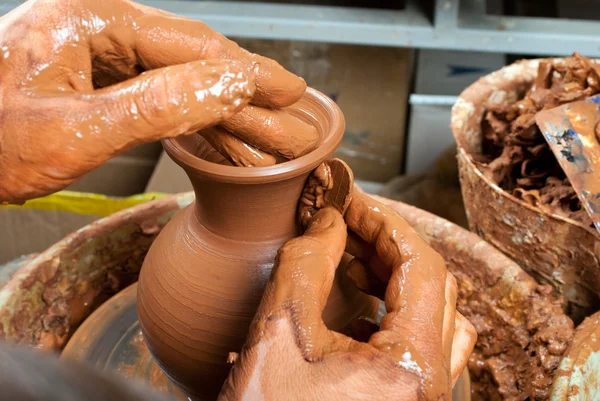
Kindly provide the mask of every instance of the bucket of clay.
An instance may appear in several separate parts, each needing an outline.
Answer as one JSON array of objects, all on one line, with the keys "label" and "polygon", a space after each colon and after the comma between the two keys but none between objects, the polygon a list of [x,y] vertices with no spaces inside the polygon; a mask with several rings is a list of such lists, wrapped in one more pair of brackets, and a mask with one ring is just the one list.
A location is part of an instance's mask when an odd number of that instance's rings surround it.
[{"label": "bucket of clay", "polygon": [[[458,282],[459,290],[458,308],[476,327],[479,337],[468,366],[471,379],[472,400],[531,399],[548,400],[556,368],[572,337],[572,322],[564,314],[557,299],[552,296],[550,287],[540,285],[508,258],[476,235],[449,222],[419,209],[383,198],[378,198],[405,218],[434,249],[441,253]],[[0,339],[45,350],[61,351],[83,321],[106,300],[136,281],[144,256],[157,234],[179,210],[193,201],[193,193],[187,193],[149,202],[120,212],[80,229],[25,263],[0,291]],[[455,394],[455,400],[466,400],[469,396]],[[455,389],[464,393],[464,387]]]},{"label": "bucket of clay", "polygon": [[482,121],[489,105],[501,105],[514,103],[522,98],[537,76],[540,60],[525,60],[510,65],[480,79],[462,92],[452,110],[451,128],[458,146],[458,159],[461,186],[470,229],[509,256],[540,282],[551,284],[565,299],[566,312],[577,321],[597,310],[600,305],[600,237],[594,228],[567,216],[555,214],[547,208],[541,208],[519,199],[501,188],[487,175],[483,173],[479,163],[483,153]]}]

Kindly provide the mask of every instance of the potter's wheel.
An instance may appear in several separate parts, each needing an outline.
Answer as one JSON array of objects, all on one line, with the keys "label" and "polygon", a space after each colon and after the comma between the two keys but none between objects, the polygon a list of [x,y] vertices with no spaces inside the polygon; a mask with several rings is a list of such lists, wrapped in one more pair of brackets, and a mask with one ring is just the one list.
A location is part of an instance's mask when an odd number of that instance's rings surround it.
[{"label": "potter's wheel", "polygon": [[[137,314],[137,283],[123,290],[106,302],[91,315],[86,320],[74,334],[62,353],[62,358],[72,359],[96,366],[100,370],[116,372],[126,379],[137,380],[147,383],[158,391],[169,393],[184,401],[189,399],[172,383],[155,362],[146,345],[141,332]],[[466,369],[454,387],[452,400],[457,401],[470,401],[470,379]]]},{"label": "potter's wheel", "polygon": [[91,315],[79,328],[74,334],[61,354],[61,358],[73,359],[96,366],[100,370],[116,372],[124,378],[146,382],[159,391],[173,394],[184,400],[188,399],[167,377],[158,366],[151,355],[142,336],[137,313],[137,283],[126,288],[106,302]]}]

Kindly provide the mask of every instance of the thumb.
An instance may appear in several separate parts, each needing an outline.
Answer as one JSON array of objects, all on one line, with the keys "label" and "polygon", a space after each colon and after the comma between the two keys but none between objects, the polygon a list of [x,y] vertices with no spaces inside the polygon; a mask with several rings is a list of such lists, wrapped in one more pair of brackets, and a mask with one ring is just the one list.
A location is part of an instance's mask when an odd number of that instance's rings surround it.
[{"label": "thumb", "polygon": [[260,326],[261,322],[270,320],[272,316],[286,316],[293,325],[298,344],[307,359],[318,358],[322,350],[321,346],[328,330],[322,320],[323,310],[332,287],[336,269],[342,257],[346,240],[346,227],[342,215],[334,208],[325,208],[318,211],[309,223],[304,235],[290,240],[279,250],[274,268],[255,318],[255,322]]},{"label": "thumb", "polygon": [[335,209],[328,207],[318,211],[310,221],[304,234],[287,242],[279,251],[271,280],[279,288],[275,302],[276,307],[290,301],[295,302],[303,298],[308,301],[302,304],[310,309],[305,315],[320,318],[331,289],[336,270],[343,255],[347,234],[346,227],[342,215]]},{"label": "thumb", "polygon": [[253,77],[248,75],[243,67],[236,62],[225,60],[209,60],[193,62],[149,71],[133,79],[96,91],[89,96],[89,115],[101,116],[97,121],[82,121],[81,131],[89,130],[92,122],[100,125],[104,138],[117,153],[141,143],[159,140],[197,131],[208,126],[214,125],[230,117],[246,105],[252,97],[255,89]]}]

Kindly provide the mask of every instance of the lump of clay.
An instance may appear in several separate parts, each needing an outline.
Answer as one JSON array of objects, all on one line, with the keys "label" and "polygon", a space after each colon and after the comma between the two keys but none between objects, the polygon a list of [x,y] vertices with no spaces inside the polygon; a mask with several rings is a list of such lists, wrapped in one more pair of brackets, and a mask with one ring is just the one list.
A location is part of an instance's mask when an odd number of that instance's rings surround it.
[{"label": "lump of clay", "polygon": [[508,104],[488,104],[482,121],[483,143],[483,151],[477,162],[482,172],[502,188],[522,200],[547,212],[573,219],[587,225],[593,224],[582,206],[575,192],[548,146],[535,122],[535,114],[539,111],[586,98],[600,92],[600,65],[584,57],[577,52],[571,57],[564,59],[548,59],[540,61],[536,79],[525,93],[520,94],[518,101]]},{"label": "lump of clay", "polygon": [[492,286],[485,289],[481,288],[482,283],[450,265],[450,269],[459,282],[459,299],[457,309],[467,317],[475,327],[478,333],[478,340],[476,348],[469,360],[468,366],[472,384],[472,401],[515,401],[532,400],[541,401],[550,399],[552,383],[557,369],[573,335],[573,322],[561,311],[561,299],[553,298],[551,286],[540,286],[533,288],[525,298],[503,280],[499,280]]}]

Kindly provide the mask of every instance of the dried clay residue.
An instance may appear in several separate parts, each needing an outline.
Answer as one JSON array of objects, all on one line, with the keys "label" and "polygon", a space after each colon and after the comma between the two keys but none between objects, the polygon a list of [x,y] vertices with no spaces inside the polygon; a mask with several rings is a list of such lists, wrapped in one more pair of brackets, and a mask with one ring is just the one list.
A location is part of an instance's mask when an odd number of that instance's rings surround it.
[{"label": "dried clay residue", "polygon": [[[126,240],[120,243],[109,242],[103,245],[98,244],[87,257],[78,250],[65,250],[60,257],[51,258],[39,266],[20,284],[20,289],[29,296],[16,302],[15,311],[3,317],[0,309],[0,338],[24,345],[29,345],[41,350],[56,351],[62,349],[74,331],[84,319],[106,300],[122,289],[137,281],[140,268],[147,250],[156,235],[144,235],[139,227]],[[89,248],[84,247],[83,252],[90,252]],[[114,248],[119,248],[119,253]]]},{"label": "dried clay residue", "polygon": [[569,344],[573,335],[573,322],[561,311],[561,300],[551,296],[552,288],[548,286],[538,286],[527,295],[521,293],[515,288],[515,283],[510,283],[503,279],[492,285],[482,287],[482,282],[468,276],[464,272],[452,269],[459,283],[459,293],[458,310],[466,316],[475,327],[478,333],[477,345],[469,361],[468,367],[472,382],[472,401],[523,401],[528,400],[543,401],[549,399],[553,379],[561,359]]},{"label": "dried clay residue", "polygon": [[482,154],[475,157],[481,171],[502,188],[522,200],[545,211],[576,220],[587,225],[593,224],[590,219],[544,138],[535,121],[535,114],[539,111],[586,98],[600,92],[600,65],[584,57],[577,52],[571,57],[560,59],[547,59],[540,62],[536,79],[526,92],[517,94],[520,100],[510,104],[488,102],[482,122],[483,145]]}]

